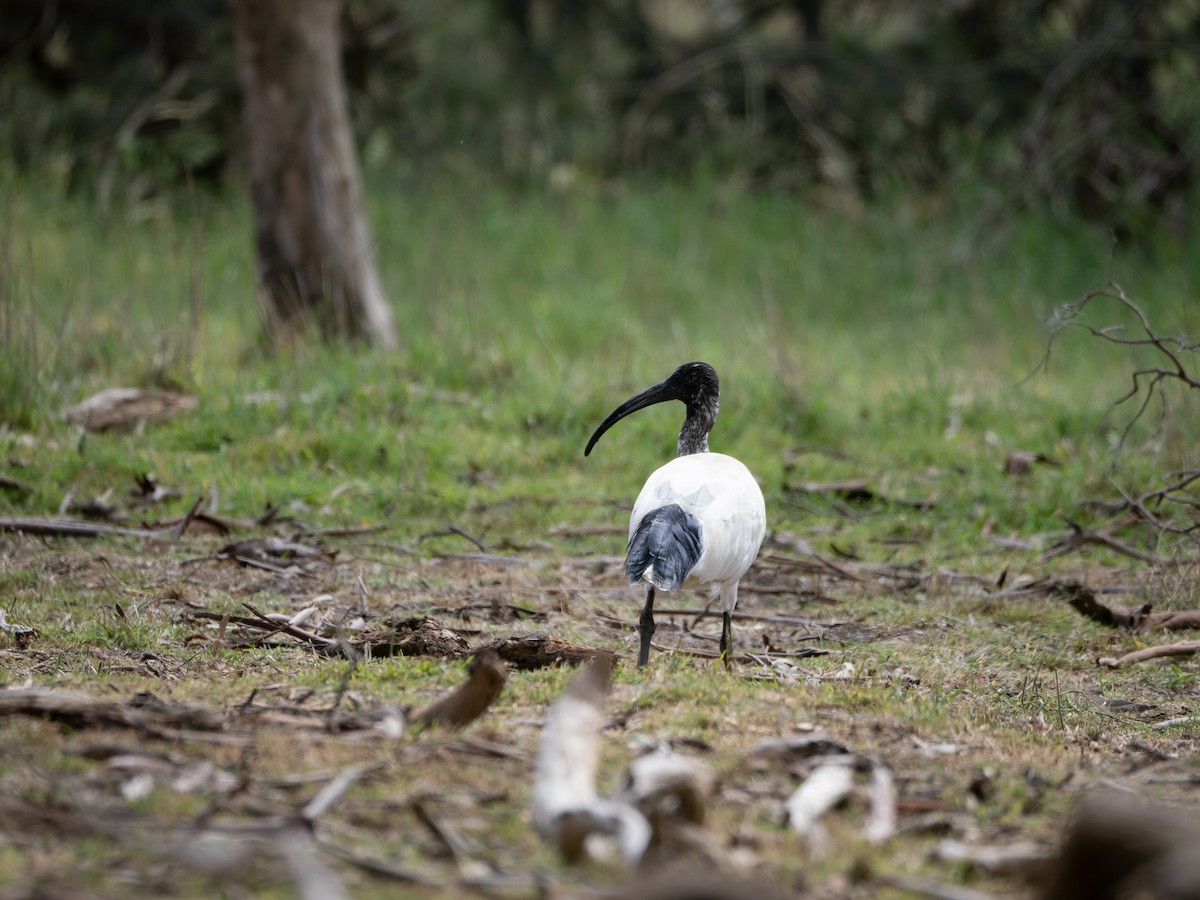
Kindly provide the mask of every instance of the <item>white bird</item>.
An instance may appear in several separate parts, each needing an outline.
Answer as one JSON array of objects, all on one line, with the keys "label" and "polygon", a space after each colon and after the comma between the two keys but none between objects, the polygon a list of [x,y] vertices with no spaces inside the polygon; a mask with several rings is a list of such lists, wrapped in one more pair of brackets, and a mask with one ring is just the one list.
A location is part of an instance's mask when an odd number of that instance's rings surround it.
[{"label": "white bird", "polygon": [[602,434],[621,418],[656,403],[677,399],[686,405],[687,414],[679,435],[677,457],[652,473],[636,499],[630,521],[626,571],[630,585],[646,582],[646,601],[639,620],[640,649],[639,666],[648,663],[650,642],[655,629],[652,609],[656,590],[673,590],[683,587],[705,589],[714,597],[719,596],[723,617],[720,653],[727,668],[731,665],[732,647],[731,619],[737,600],[739,581],[756,557],[766,532],[765,504],[760,487],[748,469],[734,457],[708,451],[708,436],[716,420],[719,403],[719,382],[715,369],[701,361],[681,365],[670,377],[631,398],[612,412],[593,434],[584,452],[587,457]]}]

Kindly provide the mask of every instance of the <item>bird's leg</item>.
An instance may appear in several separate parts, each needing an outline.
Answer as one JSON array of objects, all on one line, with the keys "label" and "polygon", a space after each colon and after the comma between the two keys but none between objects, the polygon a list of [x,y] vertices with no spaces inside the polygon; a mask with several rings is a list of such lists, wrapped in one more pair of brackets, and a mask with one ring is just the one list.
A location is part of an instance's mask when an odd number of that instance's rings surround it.
[{"label": "bird's leg", "polygon": [[732,644],[731,621],[731,612],[724,610],[722,632],[719,645],[720,656],[727,670],[731,670],[732,664]]},{"label": "bird's leg", "polygon": [[639,625],[640,645],[638,665],[643,666],[648,663],[649,656],[650,642],[656,628],[653,616],[653,606],[655,591],[653,585],[647,585],[645,604],[639,618]]}]

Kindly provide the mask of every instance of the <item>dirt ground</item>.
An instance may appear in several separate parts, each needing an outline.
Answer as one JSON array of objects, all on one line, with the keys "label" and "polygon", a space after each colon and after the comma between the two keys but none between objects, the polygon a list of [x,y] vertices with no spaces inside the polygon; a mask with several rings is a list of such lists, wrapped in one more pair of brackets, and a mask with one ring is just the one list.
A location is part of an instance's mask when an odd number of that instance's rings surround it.
[{"label": "dirt ground", "polygon": [[[689,592],[661,599],[650,667],[634,667],[639,594],[623,584],[620,557],[596,551],[611,542],[601,534],[554,533],[539,546],[483,552],[450,535],[420,553],[370,533],[285,534],[79,539],[0,536],[7,636],[0,637],[2,754],[0,867],[1,897],[498,895],[509,896],[666,896],[945,897],[1034,896],[1069,867],[1062,846],[1085,796],[1128,797],[1127,809],[1153,802],[1140,834],[1177,833],[1173,809],[1194,810],[1198,788],[1195,682],[1188,660],[1099,670],[1095,658],[1154,642],[1081,617],[1058,596],[1070,575],[1102,600],[1151,596],[1171,573],[1130,566],[1065,568],[1052,579],[984,576],[819,556],[783,542],[769,543],[743,584],[734,631],[738,655],[731,675],[714,661],[721,620]],[[602,848],[578,865],[568,865],[531,825],[531,797],[543,720],[580,664],[598,649],[618,654],[599,747],[598,792],[617,796],[631,760],[665,746],[712,772],[716,782],[702,817],[632,866]],[[463,683],[466,661],[484,644],[498,650],[507,678],[496,702],[466,728],[415,726],[412,714]],[[832,760],[854,768],[847,793],[803,835],[795,822],[795,793]],[[871,826],[890,804],[891,826],[871,834]]]}]

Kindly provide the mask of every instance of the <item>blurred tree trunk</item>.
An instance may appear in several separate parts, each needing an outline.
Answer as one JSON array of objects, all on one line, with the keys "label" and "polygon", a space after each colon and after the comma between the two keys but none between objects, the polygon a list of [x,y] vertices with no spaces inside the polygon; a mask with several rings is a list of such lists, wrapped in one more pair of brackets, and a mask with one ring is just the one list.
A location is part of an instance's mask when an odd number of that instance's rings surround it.
[{"label": "blurred tree trunk", "polygon": [[300,336],[309,326],[316,325],[327,338],[367,339],[386,348],[397,344],[392,314],[377,275],[364,205],[361,178],[352,141],[340,55],[341,0],[232,0],[237,66],[251,180],[260,287],[269,325],[275,338],[287,342]]}]

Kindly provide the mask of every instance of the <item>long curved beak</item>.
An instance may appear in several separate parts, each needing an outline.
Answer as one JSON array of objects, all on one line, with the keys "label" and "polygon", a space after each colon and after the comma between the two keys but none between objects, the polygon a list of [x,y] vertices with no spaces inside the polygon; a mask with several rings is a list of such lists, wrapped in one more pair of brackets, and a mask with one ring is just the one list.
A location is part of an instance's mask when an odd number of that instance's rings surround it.
[{"label": "long curved beak", "polygon": [[594,446],[602,435],[616,422],[632,413],[658,403],[679,399],[677,392],[666,382],[662,382],[647,389],[626,401],[614,410],[595,431],[588,442],[584,452],[585,457],[589,455]]}]

